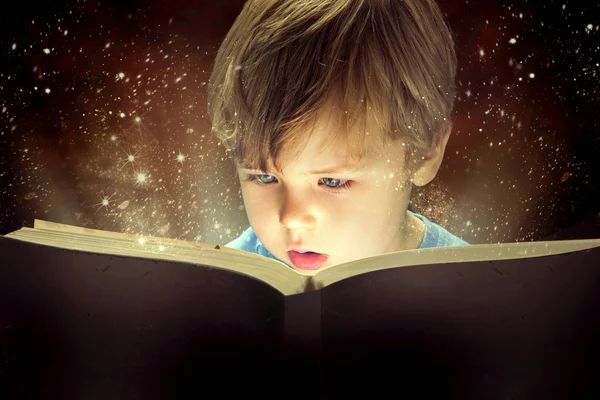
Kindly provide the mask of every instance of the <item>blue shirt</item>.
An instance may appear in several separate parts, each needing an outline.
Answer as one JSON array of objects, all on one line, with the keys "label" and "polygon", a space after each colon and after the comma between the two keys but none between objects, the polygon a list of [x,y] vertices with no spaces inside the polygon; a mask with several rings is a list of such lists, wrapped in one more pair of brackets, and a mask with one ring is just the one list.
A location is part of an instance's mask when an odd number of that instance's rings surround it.
[{"label": "blue shirt", "polygon": [[[409,211],[409,212],[421,220],[425,226],[425,231],[423,240],[419,248],[447,247],[454,246],[467,246],[470,244],[451,233],[441,226],[430,221],[425,217],[419,214]],[[271,258],[286,264],[285,262],[272,255],[259,240],[250,226],[247,230],[242,233],[239,237],[228,243],[225,247],[232,248],[262,255],[266,257]]]}]

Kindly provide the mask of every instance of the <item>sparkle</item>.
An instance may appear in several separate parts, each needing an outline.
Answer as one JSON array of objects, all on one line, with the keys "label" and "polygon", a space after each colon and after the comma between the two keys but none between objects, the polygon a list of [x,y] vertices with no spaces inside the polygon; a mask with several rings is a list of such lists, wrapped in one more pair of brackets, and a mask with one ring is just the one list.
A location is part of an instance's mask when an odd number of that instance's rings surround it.
[{"label": "sparkle", "polygon": [[10,49],[15,50],[17,46],[17,45],[18,44],[14,43],[12,44],[12,48]]},{"label": "sparkle", "polygon": [[126,154],[126,158],[124,160],[120,160],[124,163],[123,164],[120,168],[121,169],[126,166],[126,165],[131,163],[132,166],[136,165],[139,169],[139,166],[136,161],[136,157],[139,158],[137,154],[141,151],[139,150],[133,154],[130,150],[128,153],[124,153]]},{"label": "sparkle", "polygon": [[183,163],[185,160],[186,156],[181,153],[179,153],[176,158],[177,161],[181,163]]},{"label": "sparkle", "polygon": [[51,50],[49,48],[45,48],[44,50],[43,48],[43,52],[46,54],[50,54]]},{"label": "sparkle", "polygon": [[124,113],[120,113],[120,117],[123,118],[127,115]]},{"label": "sparkle", "polygon": [[98,207],[94,213],[95,214],[102,208],[109,210],[111,209],[110,205],[111,203],[111,199],[117,194],[115,193],[110,196],[105,196],[102,192],[102,195],[101,195],[97,193],[96,194],[100,199],[100,203],[95,204],[92,206],[98,206]]},{"label": "sparkle", "polygon": [[531,79],[535,78],[535,74],[534,73],[530,73],[529,76],[530,80]]},{"label": "sparkle", "polygon": [[46,94],[48,94],[52,91],[48,88],[46,88],[45,91]]},{"label": "sparkle", "polygon": [[511,38],[509,41],[510,44],[514,44],[518,41],[514,38]]},{"label": "sparkle", "polygon": [[114,142],[115,141],[117,140],[117,136],[115,135],[111,135],[110,140]]},{"label": "sparkle", "polygon": [[483,49],[481,49],[479,50],[479,54],[482,58],[484,55],[485,54]]},{"label": "sparkle", "polygon": [[135,117],[135,122],[138,123],[140,123],[141,122],[141,118],[138,116]]},{"label": "sparkle", "polygon": [[117,75],[117,80],[122,79],[126,76],[125,75],[123,72],[119,72]]},{"label": "sparkle", "polygon": [[142,237],[141,236],[138,240],[138,243],[142,245],[145,243],[145,239]]},{"label": "sparkle", "polygon": [[138,184],[142,184],[146,183],[148,178],[147,174],[143,172],[140,172],[136,174],[136,181]]}]

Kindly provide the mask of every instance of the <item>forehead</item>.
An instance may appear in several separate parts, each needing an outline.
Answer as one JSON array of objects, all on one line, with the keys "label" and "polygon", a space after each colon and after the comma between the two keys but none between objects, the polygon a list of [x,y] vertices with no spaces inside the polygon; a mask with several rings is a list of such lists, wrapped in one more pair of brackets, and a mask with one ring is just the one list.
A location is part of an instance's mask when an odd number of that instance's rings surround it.
[{"label": "forehead", "polygon": [[[293,170],[296,165],[303,168],[308,165],[320,167],[324,166],[349,164],[362,165],[368,164],[382,156],[391,143],[389,136],[385,134],[385,128],[381,127],[380,121],[364,109],[357,108],[353,110],[347,109],[332,95],[321,105],[316,113],[312,118],[308,118],[300,124],[293,125],[282,134],[274,137],[269,137],[269,144],[264,143],[261,151],[253,151],[246,153],[245,160],[236,159],[237,168],[259,169],[258,164],[262,165],[271,171],[280,172],[291,166]],[[271,153],[264,150],[271,149]]]}]

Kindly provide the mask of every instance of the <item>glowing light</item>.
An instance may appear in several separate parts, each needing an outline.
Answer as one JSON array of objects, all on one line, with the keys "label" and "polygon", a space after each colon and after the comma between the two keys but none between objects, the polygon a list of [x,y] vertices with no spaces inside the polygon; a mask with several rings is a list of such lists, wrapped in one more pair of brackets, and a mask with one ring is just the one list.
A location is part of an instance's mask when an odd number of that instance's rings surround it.
[{"label": "glowing light", "polygon": [[115,141],[117,140],[117,136],[115,135],[111,135],[110,140],[114,142]]},{"label": "glowing light", "polygon": [[136,174],[136,182],[139,184],[143,184],[147,182],[148,177],[146,173],[142,172]]},{"label": "glowing light", "polygon": [[102,193],[101,195],[97,193],[95,194],[100,198],[100,203],[95,204],[92,206],[98,206],[98,207],[94,213],[95,214],[102,208],[109,210],[111,209],[110,205],[111,203],[111,199],[117,194],[115,193],[110,196],[106,196]]},{"label": "glowing light", "polygon": [[45,91],[46,94],[48,94],[52,91],[48,88],[46,88]]},{"label": "glowing light", "polygon": [[145,243],[145,239],[142,237],[141,236],[138,240],[138,243],[143,245]]},{"label": "glowing light", "polygon": [[140,123],[141,119],[139,116],[136,116],[135,118],[135,122],[138,123]]},{"label": "glowing light", "polygon": [[139,150],[134,153],[129,150],[129,152],[124,152],[126,156],[126,158],[122,160],[123,164],[120,168],[121,169],[127,165],[127,164],[131,164],[132,166],[136,166],[137,168],[141,168],[140,167],[136,161],[136,158],[140,158],[138,156]]},{"label": "glowing light", "polygon": [[43,52],[46,54],[50,54],[51,50],[49,48],[45,48],[44,50],[43,48]]},{"label": "glowing light", "polygon": [[181,153],[179,153],[176,158],[177,161],[181,163],[183,163],[185,160],[186,156]]}]

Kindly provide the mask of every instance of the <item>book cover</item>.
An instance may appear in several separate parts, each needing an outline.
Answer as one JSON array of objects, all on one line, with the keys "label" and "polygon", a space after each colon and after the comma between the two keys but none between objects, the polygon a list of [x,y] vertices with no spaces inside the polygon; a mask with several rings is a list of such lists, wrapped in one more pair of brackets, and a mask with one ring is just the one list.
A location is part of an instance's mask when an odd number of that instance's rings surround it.
[{"label": "book cover", "polygon": [[[254,395],[264,398],[310,398],[387,397],[390,393],[451,398],[581,398],[600,393],[596,378],[600,353],[600,240],[570,241],[541,244],[488,245],[486,259],[466,257],[393,267],[400,254],[372,258],[370,270],[361,269],[360,262],[346,267],[344,278],[334,275],[335,267],[321,280],[312,280],[300,290],[287,294],[248,271],[230,269],[210,255],[214,252],[233,258],[236,251],[207,250],[194,262],[153,258],[147,254],[137,257],[63,248],[0,236],[0,335],[3,360],[1,374],[4,391],[15,398],[184,398],[219,392],[221,396]],[[450,249],[431,249],[420,256],[449,254]],[[472,255],[485,250],[470,246]],[[256,257],[240,255],[251,264]],[[299,283],[308,277],[298,274]]]}]

